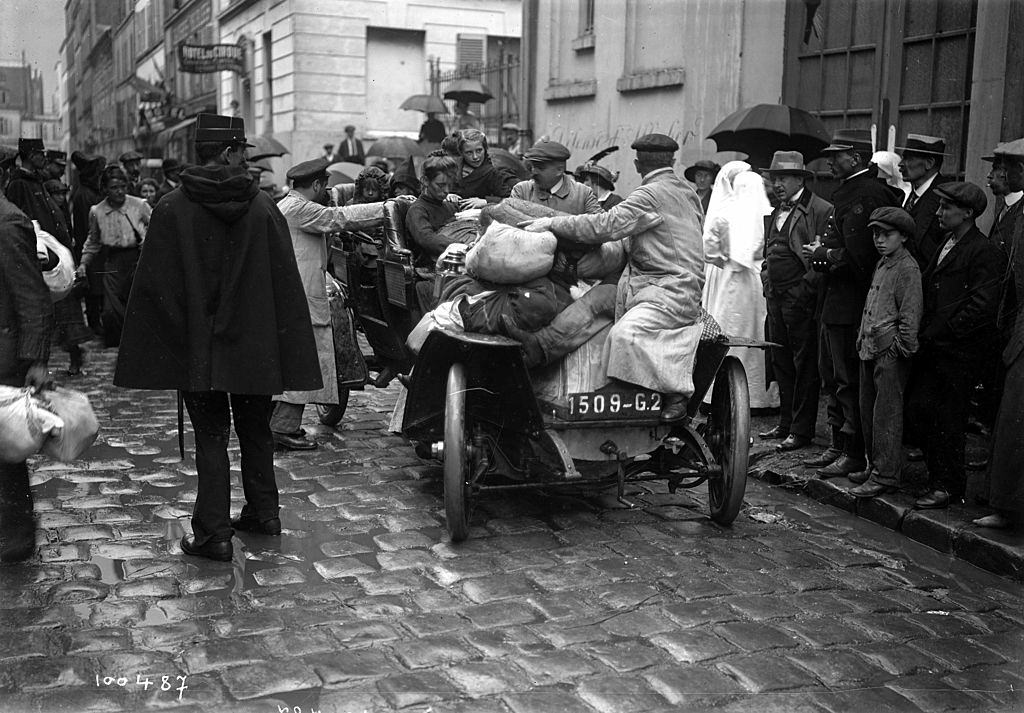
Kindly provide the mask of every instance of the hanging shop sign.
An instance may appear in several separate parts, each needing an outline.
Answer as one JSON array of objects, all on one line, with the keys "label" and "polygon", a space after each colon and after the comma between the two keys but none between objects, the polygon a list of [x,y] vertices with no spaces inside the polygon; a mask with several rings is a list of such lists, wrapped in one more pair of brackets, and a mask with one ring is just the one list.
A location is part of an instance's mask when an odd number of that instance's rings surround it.
[{"label": "hanging shop sign", "polygon": [[244,75],[244,51],[242,47],[232,44],[196,45],[182,43],[177,46],[179,71],[191,73],[209,73],[223,71],[231,71]]}]

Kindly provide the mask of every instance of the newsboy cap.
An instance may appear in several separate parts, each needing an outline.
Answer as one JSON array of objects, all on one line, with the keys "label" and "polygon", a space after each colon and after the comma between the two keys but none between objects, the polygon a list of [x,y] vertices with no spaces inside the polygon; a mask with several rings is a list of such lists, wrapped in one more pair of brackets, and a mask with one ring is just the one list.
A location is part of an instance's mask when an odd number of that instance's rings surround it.
[{"label": "newsboy cap", "polygon": [[846,128],[835,131],[832,138],[831,144],[822,150],[822,153],[838,152],[845,151],[852,151],[873,152],[870,129],[856,129]]},{"label": "newsboy cap", "polygon": [[246,141],[244,120],[239,117],[202,113],[197,115],[195,126],[195,133],[194,142],[217,142],[253,146]]},{"label": "newsboy cap", "polygon": [[946,155],[946,149],[945,142],[942,138],[925,135],[911,133],[907,135],[906,145],[901,147],[897,147],[897,151],[904,153],[908,153],[932,156],[942,156]]},{"label": "newsboy cap", "polygon": [[314,179],[325,176],[327,167],[331,163],[325,158],[312,159],[298,164],[287,171],[286,176],[288,180],[295,181],[302,181]]},{"label": "newsboy cap", "polygon": [[652,133],[640,137],[631,144],[631,148],[639,152],[664,153],[673,153],[679,149],[678,143],[669,136],[657,133]]},{"label": "newsboy cap", "polygon": [[808,170],[805,165],[802,153],[795,151],[776,151],[773,156],[771,163],[767,171],[768,174],[785,174],[798,175],[806,177],[814,175],[812,171]]},{"label": "newsboy cap", "polygon": [[570,157],[571,153],[567,147],[557,142],[545,139],[541,139],[534,143],[535,144],[524,152],[523,158],[528,161],[538,162],[557,161],[565,161]]},{"label": "newsboy cap", "polygon": [[89,154],[78,150],[72,152],[71,156],[71,160],[73,164],[79,172],[84,173],[99,172],[106,164],[106,159],[103,155]]},{"label": "newsboy cap", "polygon": [[710,160],[703,159],[696,162],[684,170],[684,177],[691,182],[695,182],[695,175],[698,170],[709,171],[712,175],[712,179],[716,178],[721,168],[720,165]]},{"label": "newsboy cap", "polygon": [[890,229],[894,229],[905,235],[913,237],[916,231],[916,224],[912,216],[905,210],[899,207],[887,206],[875,209],[870,215],[869,226],[873,226],[877,225]]},{"label": "newsboy cap", "polygon": [[42,139],[36,138],[19,138],[18,145],[18,152],[22,157],[27,157],[37,152],[42,153],[46,153]]},{"label": "newsboy cap", "polygon": [[144,158],[141,154],[134,150],[130,150],[121,154],[118,158],[120,163],[125,163],[133,161],[140,161]]},{"label": "newsboy cap", "polygon": [[991,155],[982,157],[982,160],[991,162],[1000,157],[1007,157],[1011,158],[1024,159],[1024,138],[997,144]]},{"label": "newsboy cap", "polygon": [[935,188],[936,194],[962,207],[972,209],[975,217],[981,216],[987,206],[987,198],[983,190],[975,184],[967,182],[953,182],[943,184]]}]

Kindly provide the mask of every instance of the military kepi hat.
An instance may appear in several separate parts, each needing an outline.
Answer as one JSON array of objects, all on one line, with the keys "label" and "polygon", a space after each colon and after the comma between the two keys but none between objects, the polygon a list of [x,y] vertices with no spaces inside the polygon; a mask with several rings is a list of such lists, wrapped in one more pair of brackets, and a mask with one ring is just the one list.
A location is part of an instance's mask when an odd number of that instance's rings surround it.
[{"label": "military kepi hat", "polygon": [[812,176],[813,172],[807,169],[805,165],[802,153],[795,151],[777,151],[774,154],[770,165],[766,172],[770,174],[787,174],[805,176]]},{"label": "military kepi hat", "polygon": [[831,144],[821,151],[822,153],[848,151],[873,152],[870,129],[851,129],[849,128],[837,130],[833,135]]},{"label": "military kepi hat", "polygon": [[904,153],[909,153],[933,156],[941,156],[946,155],[946,148],[944,140],[938,137],[912,133],[907,135],[906,145],[901,147],[897,147],[897,150]]},{"label": "military kepi hat", "polygon": [[317,158],[297,164],[287,171],[286,178],[292,181],[302,181],[314,179],[325,176],[327,172],[326,170],[330,163],[326,158]]},{"label": "military kepi hat", "polygon": [[875,209],[870,215],[869,226],[873,226],[877,225],[889,229],[894,229],[905,235],[913,237],[916,231],[916,224],[912,216],[905,210],[899,207],[886,206]]},{"label": "military kepi hat", "polygon": [[245,134],[244,120],[240,117],[201,113],[197,115],[195,126],[195,142],[217,142],[253,146],[247,142]]},{"label": "military kepi hat", "polygon": [[528,161],[538,162],[557,161],[565,161],[570,157],[571,153],[568,148],[560,143],[551,140],[541,139],[523,153],[523,158]]},{"label": "military kepi hat", "polygon": [[66,152],[58,150],[45,150],[45,158],[49,161],[62,165],[66,165],[67,161],[67,156]]},{"label": "military kepi hat", "polygon": [[987,198],[983,190],[975,184],[966,182],[953,182],[943,184],[935,188],[936,194],[962,207],[972,209],[976,218],[982,214],[987,206]]},{"label": "military kepi hat", "polygon": [[37,152],[42,153],[46,153],[42,139],[36,138],[19,138],[18,145],[18,153],[22,156],[27,157]]},{"label": "military kepi hat", "polygon": [[678,143],[669,136],[657,133],[652,133],[640,137],[631,144],[631,148],[639,152],[664,153],[673,153],[679,149]]}]

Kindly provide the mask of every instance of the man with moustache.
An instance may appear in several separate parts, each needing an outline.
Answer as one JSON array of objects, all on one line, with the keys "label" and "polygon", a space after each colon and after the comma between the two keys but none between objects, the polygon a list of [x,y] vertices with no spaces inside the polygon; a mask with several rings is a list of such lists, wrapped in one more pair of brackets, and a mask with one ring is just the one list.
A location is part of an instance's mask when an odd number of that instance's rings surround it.
[{"label": "man with moustache", "polygon": [[945,154],[945,143],[941,138],[919,134],[908,134],[905,146],[897,148],[902,153],[899,168],[903,178],[911,184],[911,189],[902,206],[914,218],[916,226],[915,243],[911,248],[922,270],[926,267],[931,258],[943,241],[943,234],[938,222],[937,212],[939,199],[935,191],[938,186],[951,180],[939,175]]},{"label": "man with moustache", "polygon": [[865,471],[866,463],[859,405],[859,360],[856,344],[857,332],[875,265],[879,259],[868,220],[875,208],[894,205],[894,196],[878,178],[870,162],[872,147],[869,130],[863,129],[841,129],[834,134],[832,144],[824,149],[832,174],[842,182],[833,194],[834,209],[824,240],[802,247],[804,254],[810,257],[812,268],[825,275],[819,346],[819,366],[823,386],[828,396],[828,420],[832,433],[832,444],[818,457],[803,461],[805,465],[819,467],[818,474],[823,479]]}]

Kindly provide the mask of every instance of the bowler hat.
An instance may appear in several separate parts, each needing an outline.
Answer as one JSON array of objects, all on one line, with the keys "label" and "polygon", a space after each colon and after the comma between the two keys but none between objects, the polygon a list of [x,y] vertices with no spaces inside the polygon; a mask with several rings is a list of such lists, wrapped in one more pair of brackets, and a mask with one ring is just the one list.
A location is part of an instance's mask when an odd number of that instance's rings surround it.
[{"label": "bowler hat", "polygon": [[161,170],[165,173],[171,171],[175,171],[183,168],[182,164],[175,157],[164,158],[161,164]]},{"label": "bowler hat", "polygon": [[982,157],[982,160],[991,162],[1000,157],[1006,157],[1024,159],[1024,138],[1020,138],[1012,141],[999,143],[993,151],[993,155]]},{"label": "bowler hat", "polygon": [[319,178],[325,176],[329,161],[324,158],[318,158],[303,162],[292,167],[286,174],[287,179],[294,181],[301,181]]},{"label": "bowler hat", "polygon": [[962,207],[972,209],[975,217],[981,216],[987,206],[987,198],[983,190],[975,184],[966,182],[952,182],[939,185],[935,189],[936,194]]},{"label": "bowler hat", "polygon": [[887,228],[896,230],[905,235],[913,237],[916,231],[916,224],[912,216],[905,210],[899,207],[887,206],[875,209],[870,215],[869,226],[878,225]]},{"label": "bowler hat", "polygon": [[657,133],[652,133],[640,137],[631,144],[631,148],[639,152],[662,153],[673,153],[679,149],[678,143],[669,136]]},{"label": "bowler hat", "polygon": [[120,163],[124,164],[125,163],[135,161],[141,161],[143,158],[142,154],[138,153],[139,152],[133,150],[129,150],[121,154],[118,159]]},{"label": "bowler hat", "polygon": [[42,153],[46,153],[42,139],[36,138],[19,138],[18,145],[18,152],[22,157],[27,157],[37,152]]},{"label": "bowler hat", "polygon": [[831,144],[821,151],[823,153],[849,151],[873,152],[873,148],[869,129],[860,129],[844,128],[834,132]]},{"label": "bowler hat", "polygon": [[565,161],[570,157],[571,153],[568,148],[557,142],[545,139],[541,139],[523,153],[523,158],[528,161],[536,162],[559,161]]},{"label": "bowler hat", "polygon": [[703,159],[697,161],[691,166],[687,167],[684,171],[684,177],[691,182],[695,182],[695,175],[698,170],[709,171],[712,175],[712,180],[716,178],[721,168],[720,165],[712,161]]},{"label": "bowler hat", "polygon": [[71,161],[80,173],[90,173],[100,171],[106,164],[106,158],[101,155],[87,154],[81,151],[77,150],[71,153]]},{"label": "bowler hat", "polygon": [[222,143],[252,145],[247,142],[245,134],[244,120],[239,117],[202,113],[197,115],[195,126],[195,142],[218,142]]},{"label": "bowler hat", "polygon": [[767,170],[768,174],[788,174],[804,176],[813,176],[813,172],[807,169],[804,162],[803,155],[797,151],[778,151],[774,153],[771,164]]},{"label": "bowler hat", "polygon": [[906,145],[901,147],[897,147],[897,152],[917,154],[932,156],[942,156],[946,155],[946,148],[944,140],[938,137],[910,133],[907,136]]}]

